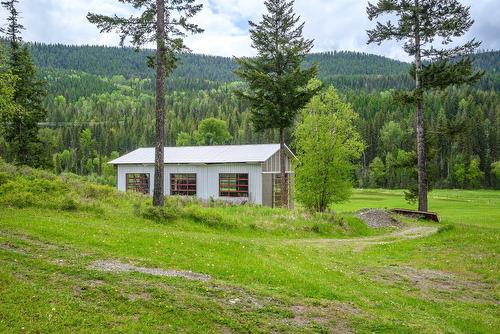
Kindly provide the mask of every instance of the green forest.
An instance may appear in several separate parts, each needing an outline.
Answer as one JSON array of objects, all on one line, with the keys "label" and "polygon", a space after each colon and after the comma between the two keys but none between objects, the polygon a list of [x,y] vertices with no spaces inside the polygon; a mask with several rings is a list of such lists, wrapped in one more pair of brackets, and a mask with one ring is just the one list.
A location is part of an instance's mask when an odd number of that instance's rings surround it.
[{"label": "green forest", "polygon": [[[101,183],[111,184],[115,182],[114,170],[106,162],[113,158],[142,146],[154,146],[154,72],[146,66],[146,58],[153,53],[147,50],[138,52],[130,48],[34,44],[27,44],[47,93],[42,102],[48,114],[40,126],[38,136],[40,143],[41,167],[52,169],[58,173],[69,172],[85,175]],[[355,187],[407,188],[416,182],[415,158],[414,108],[394,102],[391,90],[411,87],[412,79],[409,75],[410,64],[375,55],[345,51],[310,54],[305,65],[319,64],[319,78],[325,86],[333,85],[358,115],[356,125],[366,145],[353,177]],[[480,82],[472,86],[454,86],[443,92],[430,92],[425,95],[428,156],[428,166],[431,184],[435,188],[500,188],[500,153],[500,100],[497,92],[500,85],[500,51],[485,51],[474,55],[475,66],[487,72]],[[278,133],[271,131],[260,133],[253,130],[248,108],[233,92],[242,86],[233,72],[236,67],[235,60],[228,58],[183,53],[178,67],[167,81],[166,110],[166,145],[204,144],[195,138],[200,122],[211,117],[225,121],[230,135],[225,137],[224,143],[266,143],[278,141]],[[0,137],[0,155],[9,159],[10,150],[6,140]],[[287,133],[287,143],[293,143],[293,129]]]}]

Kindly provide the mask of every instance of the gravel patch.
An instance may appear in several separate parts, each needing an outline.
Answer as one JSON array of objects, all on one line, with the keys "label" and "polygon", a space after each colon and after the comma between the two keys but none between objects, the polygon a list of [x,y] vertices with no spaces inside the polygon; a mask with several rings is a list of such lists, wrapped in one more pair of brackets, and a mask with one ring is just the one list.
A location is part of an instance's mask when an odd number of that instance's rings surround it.
[{"label": "gravel patch", "polygon": [[109,272],[139,272],[156,276],[178,277],[190,280],[199,281],[203,281],[205,282],[211,279],[211,277],[207,275],[190,271],[168,270],[161,269],[157,268],[149,268],[136,266],[118,261],[108,260],[99,260],[92,263],[88,268]]},{"label": "gravel patch", "polygon": [[394,218],[389,211],[381,209],[363,209],[357,212],[357,216],[362,220],[369,226],[374,228],[393,227],[400,227],[403,225],[399,221]]}]

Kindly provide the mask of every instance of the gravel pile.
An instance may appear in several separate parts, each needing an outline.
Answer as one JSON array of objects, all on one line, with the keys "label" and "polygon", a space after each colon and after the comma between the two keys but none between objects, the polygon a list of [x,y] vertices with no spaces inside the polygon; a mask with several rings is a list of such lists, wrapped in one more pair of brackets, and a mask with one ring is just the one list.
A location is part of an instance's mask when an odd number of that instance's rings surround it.
[{"label": "gravel pile", "polygon": [[363,209],[357,212],[357,216],[367,224],[368,226],[376,228],[391,227],[402,227],[401,223],[393,217],[389,211],[381,209]]}]

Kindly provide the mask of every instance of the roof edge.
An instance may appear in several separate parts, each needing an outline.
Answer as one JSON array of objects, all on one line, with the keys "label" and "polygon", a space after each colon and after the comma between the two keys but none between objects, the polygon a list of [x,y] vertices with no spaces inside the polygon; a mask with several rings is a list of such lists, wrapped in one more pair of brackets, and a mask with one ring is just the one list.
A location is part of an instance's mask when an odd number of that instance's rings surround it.
[{"label": "roof edge", "polygon": [[[165,146],[164,149],[171,148],[185,148],[183,149],[206,147],[225,147],[245,146],[276,145],[277,149],[271,154],[274,154],[280,150],[280,143],[268,143],[266,144],[246,144],[224,145],[215,145],[193,146]],[[154,162],[124,162],[118,161],[122,158],[139,150],[152,149],[156,147],[141,147],[122,155],[117,158],[106,163],[112,165],[135,165],[154,164]],[[229,162],[225,161],[203,162],[171,163],[164,163],[165,165],[169,165],[202,164],[217,164],[240,163],[264,163],[269,157],[265,159],[261,160],[246,161],[236,162],[235,161]],[[291,158],[297,160],[296,156],[289,147],[285,144],[284,146],[287,153]]]}]

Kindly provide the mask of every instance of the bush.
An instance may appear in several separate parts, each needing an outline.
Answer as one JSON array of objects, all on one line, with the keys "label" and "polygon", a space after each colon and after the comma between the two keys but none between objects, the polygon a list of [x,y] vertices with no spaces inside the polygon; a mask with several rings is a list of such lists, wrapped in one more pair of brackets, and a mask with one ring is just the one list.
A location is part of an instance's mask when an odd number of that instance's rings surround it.
[{"label": "bush", "polygon": [[173,221],[181,216],[180,210],[176,207],[166,206],[162,207],[148,206],[140,211],[141,216],[146,219],[152,220],[159,223],[167,223]]},{"label": "bush", "polygon": [[110,196],[113,193],[114,189],[110,187],[106,186],[87,183],[85,185],[83,189],[83,195],[88,198],[97,199],[105,198]]},{"label": "bush", "polygon": [[200,206],[192,206],[185,209],[185,214],[186,218],[190,218],[199,223],[201,223],[211,227],[218,227],[229,228],[233,227],[231,223],[225,222],[223,216],[219,213],[209,208],[204,208]]},{"label": "bush", "polygon": [[99,200],[104,199],[110,199],[113,194],[113,189],[109,187],[88,183],[83,178],[73,174],[68,173],[58,176],[48,171],[22,166],[18,167],[5,163],[0,158],[0,205],[10,206],[20,208],[32,207],[49,208],[70,211],[81,209],[98,213],[103,213],[104,211],[100,205]]},{"label": "bush", "polygon": [[32,206],[36,203],[36,198],[32,193],[25,191],[18,191],[16,192],[12,192],[0,193],[0,203],[3,205],[10,206],[18,208],[24,208]]},{"label": "bush", "polygon": [[73,211],[78,209],[79,207],[79,202],[77,199],[75,194],[69,193],[68,193],[62,200],[60,204],[60,209],[67,211]]},{"label": "bush", "polygon": [[0,186],[4,184],[11,178],[10,175],[5,172],[0,172]]}]

